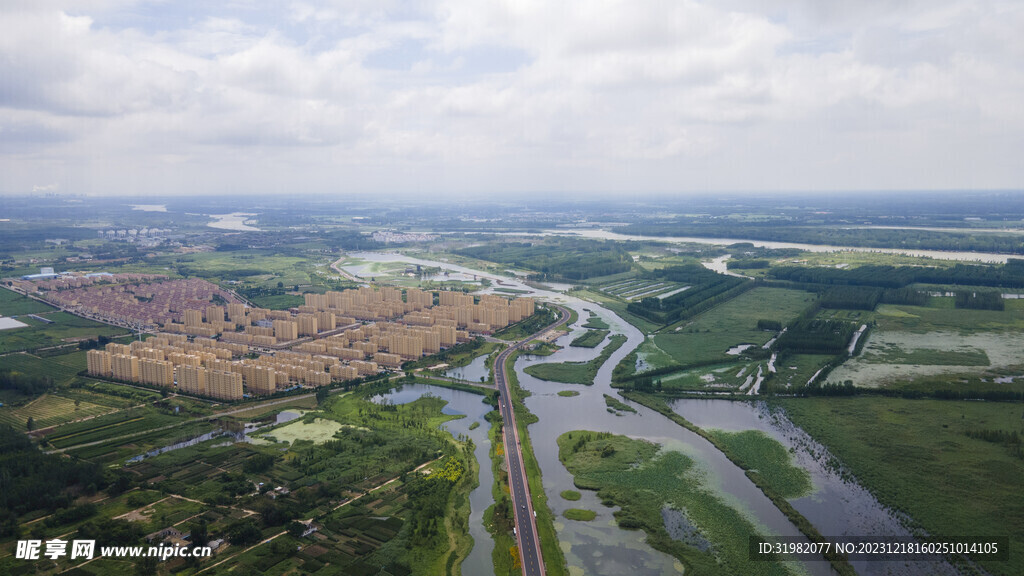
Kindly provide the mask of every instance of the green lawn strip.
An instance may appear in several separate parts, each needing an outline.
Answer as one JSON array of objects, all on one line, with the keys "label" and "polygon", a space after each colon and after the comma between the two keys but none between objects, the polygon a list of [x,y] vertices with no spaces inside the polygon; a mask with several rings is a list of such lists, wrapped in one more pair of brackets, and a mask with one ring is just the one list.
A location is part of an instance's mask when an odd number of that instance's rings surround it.
[{"label": "green lawn strip", "polygon": [[596,516],[596,512],[590,510],[574,508],[569,508],[564,511],[563,516],[568,519],[578,521],[592,521]]},{"label": "green lawn strip", "polygon": [[[529,412],[521,400],[530,394],[520,387],[514,366],[520,352],[513,352],[507,360],[508,386],[512,391],[513,409],[515,410],[524,468],[527,477],[533,508],[536,514],[537,529],[547,574],[554,576],[567,576],[566,562],[554,526],[554,516],[547,504],[547,498],[542,482],[542,475],[537,461],[533,452],[527,427],[531,423],[537,420],[536,416]],[[622,337],[623,343],[626,337]]]},{"label": "green lawn strip", "polygon": [[636,413],[637,411],[632,407],[607,394],[603,394],[606,405],[610,410],[617,412],[627,412]]},{"label": "green lawn strip", "polygon": [[584,328],[601,330],[605,330],[609,329],[609,325],[600,317],[592,312],[589,318],[583,326]]},{"label": "green lawn strip", "polygon": [[483,521],[493,540],[492,560],[495,574],[505,575],[514,573],[514,564],[518,564],[518,555],[514,559],[510,551],[517,544],[512,533],[511,506],[508,494],[507,474],[502,468],[505,460],[503,453],[499,454],[497,449],[499,445],[503,446],[503,436],[500,431],[502,426],[500,417],[497,411],[488,412],[487,419],[492,423],[488,433],[491,443],[490,454],[493,477],[492,496],[495,503],[485,510]]},{"label": "green lawn strip", "polygon": [[[776,506],[811,542],[826,542],[821,534],[812,524],[789,503],[785,496],[777,492],[761,474],[746,467],[728,447],[707,431],[693,424],[672,410],[662,397],[636,392],[622,392],[624,397],[658,412],[682,426],[705,438],[719,449],[735,464],[745,470],[748,477]],[[856,574],[845,557],[831,553],[824,555],[838,573],[844,576]]]},{"label": "green lawn strip", "polygon": [[[1021,480],[1024,476],[1024,459],[1020,458],[1019,445],[989,441],[967,436],[970,432],[993,431],[1005,433],[1021,432],[1021,405],[1012,403],[976,402],[868,397],[841,398],[777,399],[792,421],[829,449],[852,475],[884,505],[908,514],[918,526],[939,539],[974,539],[1009,535],[1011,550],[1024,550],[1024,502],[1020,497]],[[1007,563],[974,559],[992,574],[1024,574],[1024,555],[1011,553]]]},{"label": "green lawn strip", "polygon": [[578,396],[580,392],[573,390],[562,390],[557,392],[558,397],[559,396],[566,397],[571,397]]},{"label": "green lawn strip", "polygon": [[570,383],[591,385],[600,368],[616,350],[624,344],[627,340],[626,336],[617,334],[610,338],[609,342],[596,358],[587,362],[571,362],[536,364],[526,367],[526,373],[543,380]]},{"label": "green lawn strip", "polygon": [[[650,442],[616,435],[576,430],[565,433],[558,438],[560,460],[574,477],[574,482],[578,487],[595,491],[604,503],[622,507],[614,515],[622,529],[642,529],[647,535],[647,543],[656,549],[671,555],[684,564],[687,573],[773,575],[790,574],[784,562],[749,562],[748,557],[749,537],[758,533],[755,527],[736,509],[726,504],[705,482],[691,458],[677,451],[661,451],[659,446]],[[683,510],[712,546],[713,550],[704,552],[672,538],[665,528],[662,510],[667,507]]]},{"label": "green lawn strip", "polygon": [[568,308],[570,314],[568,319],[564,326],[570,327],[577,323],[579,319],[579,314],[576,310],[572,308]]},{"label": "green lawn strip", "polygon": [[574,339],[570,344],[570,346],[579,347],[594,348],[604,341],[605,337],[609,334],[609,330],[588,330]]},{"label": "green lawn strip", "polygon": [[769,488],[788,499],[797,498],[808,494],[812,489],[808,471],[792,465],[791,456],[784,446],[774,439],[757,430],[749,430],[737,432],[730,432],[711,428],[707,433],[717,440],[719,445],[724,447],[733,460],[739,462],[743,469],[757,473]]}]

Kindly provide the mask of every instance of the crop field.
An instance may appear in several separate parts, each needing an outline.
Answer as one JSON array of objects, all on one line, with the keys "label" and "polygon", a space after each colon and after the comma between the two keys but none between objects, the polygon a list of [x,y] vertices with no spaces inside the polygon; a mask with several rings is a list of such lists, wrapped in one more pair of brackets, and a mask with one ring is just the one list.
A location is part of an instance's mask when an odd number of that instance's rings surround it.
[{"label": "crop field", "polygon": [[68,424],[58,427],[46,435],[46,439],[54,448],[66,448],[82,444],[105,440],[112,440],[118,437],[180,422],[184,419],[160,413],[150,408],[143,409],[131,410],[96,418],[85,422]]},{"label": "crop field", "polygon": [[33,419],[35,428],[43,428],[81,419],[113,412],[114,408],[77,399],[67,398],[61,395],[53,394],[45,394],[21,406],[16,407],[0,406],[0,422],[7,423],[18,429],[24,430],[29,417]]},{"label": "crop field", "polygon": [[[1024,543],[1024,502],[1020,497],[1021,480],[1024,476],[1024,459],[1020,454],[1020,445],[1001,441],[996,437],[989,441],[968,435],[979,432],[1024,434],[1020,404],[860,397],[856,398],[777,399],[791,420],[828,448],[858,480],[884,504],[910,515],[919,526],[938,538],[1010,536],[1011,550],[1020,550]],[[1011,552],[1009,562],[979,562],[994,575],[1024,574],[1024,556]]]},{"label": "crop field", "polygon": [[47,304],[40,302],[7,289],[0,289],[0,316],[16,316],[26,314],[34,314],[52,312],[55,308]]},{"label": "crop field", "polygon": [[27,353],[11,354],[2,358],[3,367],[29,375],[51,377],[58,386],[64,386],[71,383],[77,376],[78,372],[86,368],[85,351],[78,351],[71,353],[53,357],[41,358]]},{"label": "crop field", "polygon": [[[614,514],[620,527],[626,529],[643,529],[651,546],[674,556],[684,564],[688,573],[709,574],[789,574],[785,563],[748,561],[747,550],[749,536],[757,534],[757,530],[739,511],[718,495],[714,486],[690,457],[672,450],[664,450],[652,443],[627,437],[583,431],[571,431],[558,437],[559,457],[580,489],[598,490],[602,499],[620,507]],[[671,538],[665,527],[662,511],[665,506],[686,511],[688,517],[713,546],[714,554]]]},{"label": "crop field", "polygon": [[668,281],[643,279],[632,279],[621,281],[617,281],[598,287],[599,290],[610,296],[622,299],[628,302],[649,297],[665,298],[683,291],[690,287],[686,285]]}]

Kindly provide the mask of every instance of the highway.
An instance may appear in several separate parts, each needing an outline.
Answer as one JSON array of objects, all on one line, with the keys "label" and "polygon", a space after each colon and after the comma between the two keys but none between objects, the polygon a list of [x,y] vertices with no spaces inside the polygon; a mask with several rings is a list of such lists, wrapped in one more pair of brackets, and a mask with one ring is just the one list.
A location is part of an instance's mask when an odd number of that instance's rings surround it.
[{"label": "highway", "polygon": [[545,576],[545,570],[527,478],[522,458],[521,447],[509,390],[506,369],[506,361],[511,354],[543,333],[554,328],[568,320],[570,311],[557,305],[560,316],[556,322],[529,337],[514,344],[500,354],[495,363],[495,381],[500,394],[499,410],[503,420],[506,465],[508,470],[512,505],[515,519],[517,540],[523,574],[527,576]]}]

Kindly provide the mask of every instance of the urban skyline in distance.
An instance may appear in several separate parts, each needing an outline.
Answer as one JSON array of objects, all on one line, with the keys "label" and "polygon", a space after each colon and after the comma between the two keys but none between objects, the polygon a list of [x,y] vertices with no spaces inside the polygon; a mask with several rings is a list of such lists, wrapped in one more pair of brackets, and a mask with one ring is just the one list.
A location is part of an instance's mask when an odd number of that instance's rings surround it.
[{"label": "urban skyline in distance", "polygon": [[556,8],[537,2],[478,3],[443,0],[408,5],[388,2],[207,3],[98,0],[82,2],[4,2],[0,19],[0,194],[147,195],[422,195],[466,199],[479,195],[558,193],[580,198],[628,194],[659,196],[708,192],[840,192],[874,190],[1020,190],[1024,171],[1014,152],[1024,149],[1024,39],[1024,7],[1015,2],[913,1],[895,5],[833,2],[568,2]]}]

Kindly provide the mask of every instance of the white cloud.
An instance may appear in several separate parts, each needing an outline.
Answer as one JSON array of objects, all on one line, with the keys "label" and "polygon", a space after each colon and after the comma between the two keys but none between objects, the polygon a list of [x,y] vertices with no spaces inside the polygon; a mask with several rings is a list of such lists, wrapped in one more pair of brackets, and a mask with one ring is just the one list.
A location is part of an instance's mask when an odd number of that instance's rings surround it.
[{"label": "white cloud", "polygon": [[[168,14],[174,3],[111,2],[15,2],[0,7],[0,193],[26,191],[57,168],[72,190],[136,193],[142,185],[164,192],[278,191],[283,185],[314,191],[434,189],[438,191],[786,189],[1020,187],[1024,168],[1009,158],[1024,144],[1024,41],[1024,7],[1014,1],[918,0],[904,3],[820,1],[577,0],[568,2],[443,0],[421,4],[400,1],[248,3],[234,10],[200,2],[205,13]],[[487,65],[489,53],[512,59]],[[395,65],[381,67],[373,62],[383,56]]]}]

